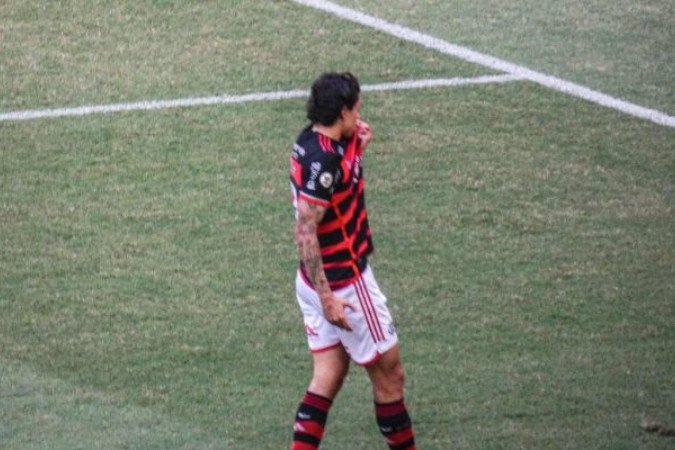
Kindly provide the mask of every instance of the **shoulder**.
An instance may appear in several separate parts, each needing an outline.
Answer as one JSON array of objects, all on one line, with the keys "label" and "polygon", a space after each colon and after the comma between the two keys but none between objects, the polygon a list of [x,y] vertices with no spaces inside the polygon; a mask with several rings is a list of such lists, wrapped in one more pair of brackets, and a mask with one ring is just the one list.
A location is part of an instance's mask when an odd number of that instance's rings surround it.
[{"label": "shoulder", "polygon": [[308,128],[301,132],[293,146],[293,157],[304,165],[310,165],[315,162],[328,167],[338,165],[341,159],[341,155],[335,143],[328,138],[320,134],[313,132]]}]

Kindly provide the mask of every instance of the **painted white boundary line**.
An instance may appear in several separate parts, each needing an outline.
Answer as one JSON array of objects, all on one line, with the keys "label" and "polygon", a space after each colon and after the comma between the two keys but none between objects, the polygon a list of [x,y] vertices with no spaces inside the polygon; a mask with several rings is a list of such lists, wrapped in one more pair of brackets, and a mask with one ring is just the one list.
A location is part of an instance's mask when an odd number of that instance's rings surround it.
[{"label": "painted white boundary line", "polygon": [[[291,90],[289,91],[265,92],[240,95],[227,95],[169,100],[151,101],[102,105],[96,105],[67,108],[17,111],[16,112],[0,113],[0,121],[23,121],[44,118],[50,118],[130,111],[167,109],[172,108],[241,103],[260,101],[269,101],[307,97],[310,93],[306,90]],[[416,89],[477,84],[503,83],[521,79],[517,76],[507,74],[503,75],[482,76],[474,78],[461,78],[414,80],[367,85],[362,86],[362,91],[380,91]]]},{"label": "painted white boundary line", "polygon": [[329,1],[321,0],[289,0],[295,3],[321,10],[344,19],[381,31],[407,41],[416,43],[428,48],[495,70],[511,74],[561,92],[637,117],[645,119],[664,126],[675,127],[675,117],[622,100],[574,83],[539,72],[460,46],[448,42],[358,11],[338,5]]},{"label": "painted white boundary line", "polygon": [[396,82],[384,83],[361,86],[362,91],[366,92],[383,91],[401,90],[420,89],[438,87],[444,87],[481,84],[503,83],[520,80],[520,77],[508,74],[502,74],[498,75],[494,75],[480,76],[472,78],[429,79],[421,80],[411,80]]}]

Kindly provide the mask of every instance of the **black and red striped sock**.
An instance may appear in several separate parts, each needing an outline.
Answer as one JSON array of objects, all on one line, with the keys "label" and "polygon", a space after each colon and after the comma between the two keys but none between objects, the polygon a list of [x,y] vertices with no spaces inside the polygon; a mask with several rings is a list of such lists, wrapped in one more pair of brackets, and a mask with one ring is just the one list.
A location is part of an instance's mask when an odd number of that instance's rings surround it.
[{"label": "black and red striped sock", "polygon": [[315,450],[319,447],[323,434],[328,412],[332,404],[330,399],[312,393],[308,391],[304,396],[297,411],[294,427],[293,443],[290,450]]},{"label": "black and red striped sock", "polygon": [[403,399],[398,401],[390,403],[375,403],[377,422],[381,432],[384,436],[387,443],[390,449],[399,450],[416,450],[413,428],[411,420],[409,416]]}]

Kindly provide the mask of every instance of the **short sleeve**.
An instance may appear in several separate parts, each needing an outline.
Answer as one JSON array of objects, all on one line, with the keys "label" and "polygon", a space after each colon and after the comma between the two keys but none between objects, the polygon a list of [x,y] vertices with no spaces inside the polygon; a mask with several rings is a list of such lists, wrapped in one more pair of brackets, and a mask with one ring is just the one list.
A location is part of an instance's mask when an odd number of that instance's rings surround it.
[{"label": "short sleeve", "polygon": [[305,155],[305,157],[296,159],[294,156],[291,160],[291,176],[299,197],[316,204],[323,206],[329,206],[336,182],[339,168],[339,160],[335,154],[327,152],[317,152],[311,155]]}]

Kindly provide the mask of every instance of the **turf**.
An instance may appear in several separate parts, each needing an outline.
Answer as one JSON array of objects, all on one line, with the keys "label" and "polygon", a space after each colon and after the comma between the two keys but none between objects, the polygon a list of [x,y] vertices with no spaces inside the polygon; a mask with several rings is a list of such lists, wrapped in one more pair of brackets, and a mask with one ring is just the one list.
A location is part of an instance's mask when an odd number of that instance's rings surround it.
[{"label": "turf", "polygon": [[[675,240],[673,131],[523,81],[507,84],[365,94],[363,113],[376,132],[365,161],[369,210],[377,250],[371,264],[397,319],[408,378],[407,397],[421,448],[669,448],[673,439],[646,431],[646,423],[674,427]],[[304,123],[303,100],[296,100],[0,123],[0,447],[12,449],[167,448],[275,449],[288,447],[292,417],[309,376],[310,362],[292,284],[296,264],[287,176],[289,146]],[[487,74],[484,70],[286,2],[231,2],[225,10],[216,2],[159,2],[11,3],[0,6],[5,21],[0,33],[1,110],[302,88],[324,68],[352,68],[366,82]],[[355,366],[329,418],[325,449],[385,448],[376,429],[368,381]],[[87,41],[87,25],[98,21],[111,32]],[[428,16],[447,14],[441,5],[423,1]],[[62,51],[68,63],[51,71],[48,62]],[[406,4],[397,1],[387,13],[406,17]],[[195,51],[215,41],[214,53]]]},{"label": "turf", "polygon": [[598,0],[591,2],[576,1],[558,2],[554,1],[436,0],[415,1],[405,0],[341,0],[340,4],[361,10],[473,49],[593,88],[614,96],[665,112],[671,115],[675,114],[675,92],[672,88],[673,71],[672,56],[675,51],[675,8],[669,0],[629,1]]}]

